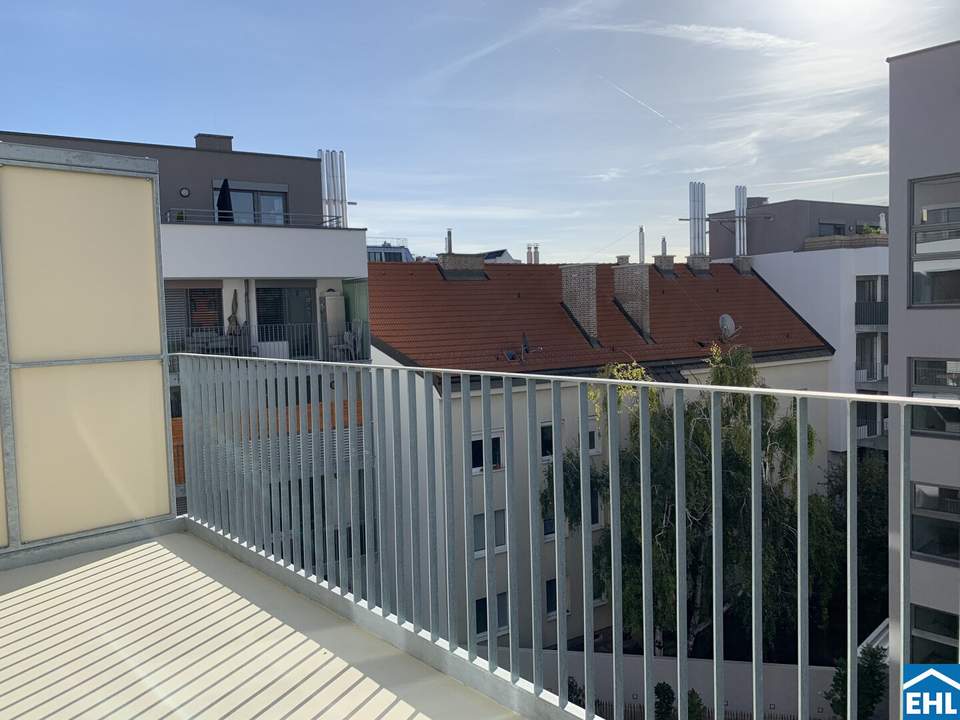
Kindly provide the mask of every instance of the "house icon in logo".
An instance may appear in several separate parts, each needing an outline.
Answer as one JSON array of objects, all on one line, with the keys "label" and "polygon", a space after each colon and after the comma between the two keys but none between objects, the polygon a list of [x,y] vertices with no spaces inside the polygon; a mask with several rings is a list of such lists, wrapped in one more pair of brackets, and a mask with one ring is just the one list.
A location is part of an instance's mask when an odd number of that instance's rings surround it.
[{"label": "house icon in logo", "polygon": [[909,717],[923,718],[927,720],[960,720],[960,665],[907,665],[905,669],[902,701],[904,716]]}]

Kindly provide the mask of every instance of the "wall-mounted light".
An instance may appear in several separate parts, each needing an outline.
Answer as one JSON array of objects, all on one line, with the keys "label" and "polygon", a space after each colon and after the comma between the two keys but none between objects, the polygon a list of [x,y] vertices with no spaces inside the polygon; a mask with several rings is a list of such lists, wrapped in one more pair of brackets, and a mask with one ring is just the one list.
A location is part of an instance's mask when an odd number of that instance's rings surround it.
[{"label": "wall-mounted light", "polygon": [[186,198],[190,196],[191,192],[189,188],[187,187],[182,187],[179,189],[179,193],[182,198]]}]

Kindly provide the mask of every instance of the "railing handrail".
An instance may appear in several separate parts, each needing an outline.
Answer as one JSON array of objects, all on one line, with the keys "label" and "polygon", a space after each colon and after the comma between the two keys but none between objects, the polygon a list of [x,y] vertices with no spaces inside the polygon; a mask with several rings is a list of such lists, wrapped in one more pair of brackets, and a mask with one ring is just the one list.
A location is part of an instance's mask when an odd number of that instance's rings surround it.
[{"label": "railing handrail", "polygon": [[[161,215],[165,224],[206,224],[238,226],[263,225],[270,227],[315,227],[342,228],[342,216],[296,212],[276,212],[257,210],[239,210],[223,211],[215,209],[185,208],[169,208]],[[230,221],[219,221],[220,215],[228,213],[232,216],[252,217],[255,222],[249,223]],[[283,218],[284,223],[268,223],[258,222],[265,218]]]},{"label": "railing handrail", "polygon": [[[502,378],[506,377],[524,381],[529,380],[580,383],[586,381],[592,384],[609,386],[680,390],[742,394],[749,396],[766,396],[880,403],[893,405],[960,408],[960,399],[956,400],[937,398],[934,404],[930,398],[807,390],[797,390],[762,387],[751,387],[653,381],[641,381],[595,377],[462,369],[393,365],[388,364],[269,358],[275,362],[361,369],[412,370],[421,373],[445,373],[453,376],[464,375],[475,377]],[[206,355],[194,353],[171,353],[178,356],[206,359]],[[265,359],[251,356],[234,356],[239,359],[256,361]]]}]

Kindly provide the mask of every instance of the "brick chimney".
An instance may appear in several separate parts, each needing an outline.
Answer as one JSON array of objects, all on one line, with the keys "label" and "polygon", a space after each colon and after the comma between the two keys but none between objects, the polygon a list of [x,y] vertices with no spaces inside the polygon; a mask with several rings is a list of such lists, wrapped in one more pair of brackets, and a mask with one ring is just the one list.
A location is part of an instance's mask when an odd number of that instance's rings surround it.
[{"label": "brick chimney", "polygon": [[474,254],[458,253],[439,253],[437,259],[440,267],[446,277],[451,278],[458,276],[464,277],[471,276],[484,277],[485,253]]},{"label": "brick chimney", "polygon": [[640,332],[645,336],[649,334],[650,326],[650,296],[649,265],[640,263],[635,264],[625,263],[619,263],[613,266],[614,298],[621,308]]},{"label": "brick chimney", "polygon": [[565,308],[575,320],[593,345],[598,346],[597,293],[597,267],[593,264],[577,264],[561,266],[562,286],[562,300]]},{"label": "brick chimney", "polygon": [[199,150],[208,150],[224,152],[232,152],[232,144],[233,136],[203,133],[199,133],[195,135],[195,147]]}]

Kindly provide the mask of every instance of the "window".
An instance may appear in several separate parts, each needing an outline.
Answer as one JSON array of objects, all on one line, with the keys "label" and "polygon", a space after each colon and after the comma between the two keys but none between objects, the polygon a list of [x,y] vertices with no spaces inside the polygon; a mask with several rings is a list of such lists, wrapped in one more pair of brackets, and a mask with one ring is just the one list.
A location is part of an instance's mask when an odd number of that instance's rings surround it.
[{"label": "window", "polygon": [[912,300],[915,305],[934,304],[960,304],[960,177],[954,177],[914,182],[912,186],[913,220],[911,234],[912,260]]},{"label": "window", "polygon": [[[913,380],[911,390],[913,396],[929,398],[956,399],[960,398],[960,360],[913,360]],[[960,437],[960,410],[954,408],[915,406],[912,412],[913,430],[944,435],[948,437]]]},{"label": "window", "polygon": [[920,510],[927,510],[952,514],[957,516],[958,522],[960,522],[960,488],[949,488],[930,485],[914,484],[914,508]]},{"label": "window", "polygon": [[960,489],[944,487],[928,484],[915,483],[913,487],[912,538],[912,549],[914,553],[930,558],[960,564]]},{"label": "window", "polygon": [[[487,633],[487,597],[482,597],[475,600],[476,624],[476,631],[477,635],[482,635]],[[509,609],[506,591],[497,594],[497,621],[499,630],[507,630],[509,625],[508,613]]]},{"label": "window", "polygon": [[[476,438],[472,440],[472,467],[474,474],[482,473],[483,468],[483,438]],[[491,453],[494,470],[502,468],[501,436],[494,434],[491,438]]]},{"label": "window", "polygon": [[[249,190],[238,190],[230,189],[230,200],[232,212],[218,212],[214,214],[219,223],[284,225],[286,215],[286,193]],[[220,195],[220,190],[216,188],[213,192],[213,207],[216,211]]]},{"label": "window", "polygon": [[598,441],[598,435],[597,422],[595,418],[590,418],[588,421],[588,454],[595,455],[600,453],[600,449]]},{"label": "window", "polygon": [[[485,513],[474,514],[474,549],[477,554],[485,554]],[[497,550],[501,550],[506,548],[506,525],[505,510],[495,510],[495,541]]]},{"label": "window", "polygon": [[549,460],[553,454],[553,428],[551,423],[542,423],[540,429],[540,452],[542,460]]},{"label": "window", "polygon": [[820,222],[818,226],[818,236],[823,237],[838,235],[846,235],[846,224],[825,222]]},{"label": "window", "polygon": [[600,524],[600,503],[598,489],[595,487],[591,486],[591,523],[594,527]]},{"label": "window", "polygon": [[911,640],[912,662],[921,664],[954,663],[958,662],[958,616],[953,614],[917,605],[912,605],[912,635]]},{"label": "window", "polygon": [[551,579],[546,581],[545,588],[545,601],[546,611],[548,615],[554,615],[557,611],[557,588],[556,579]]}]

